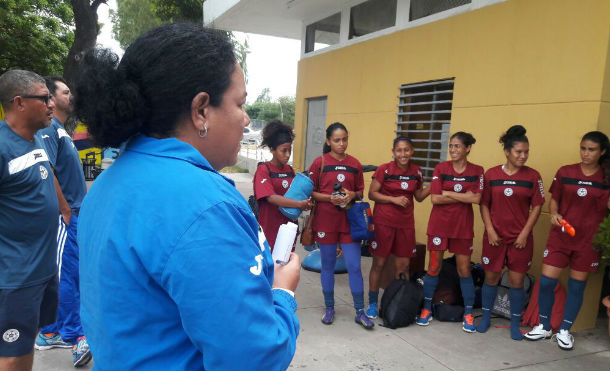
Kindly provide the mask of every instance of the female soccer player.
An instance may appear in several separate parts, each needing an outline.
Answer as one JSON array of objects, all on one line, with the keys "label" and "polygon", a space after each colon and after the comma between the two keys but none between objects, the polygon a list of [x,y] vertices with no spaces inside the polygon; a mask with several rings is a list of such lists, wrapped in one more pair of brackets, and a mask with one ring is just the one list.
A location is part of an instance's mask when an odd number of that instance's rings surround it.
[{"label": "female soccer player", "polygon": [[[563,269],[570,264],[570,274],[563,320],[556,338],[560,349],[571,350],[575,342],[569,331],[581,307],[588,274],[597,270],[601,254],[593,249],[592,242],[601,222],[608,212],[610,195],[610,185],[605,177],[604,170],[601,165],[608,159],[609,138],[599,131],[593,131],[584,135],[580,143],[581,162],[561,167],[556,174],[550,188],[552,196],[550,203],[551,229],[544,255],[542,271],[540,278],[539,303],[540,323],[524,336],[530,340],[538,340],[551,336],[550,315],[554,300],[554,288]],[[575,229],[575,235],[571,236],[567,233],[569,229],[562,226],[566,221]]]},{"label": "female soccer player", "polygon": [[524,296],[523,284],[525,275],[530,267],[533,254],[533,239],[532,230],[540,214],[544,199],[544,190],[540,174],[535,170],[525,165],[529,155],[529,144],[525,128],[520,125],[510,127],[500,140],[503,145],[506,163],[489,169],[485,174],[484,188],[480,207],[485,229],[483,237],[482,263],[485,271],[485,283],[482,289],[482,301],[483,319],[477,326],[477,331],[483,333],[489,329],[491,312],[497,293],[497,287],[504,266],[508,266],[510,286],[509,294],[511,313],[511,339],[522,340],[523,336],[519,329]]},{"label": "female soccer player", "polygon": [[470,258],[473,248],[472,241],[474,236],[473,227],[473,214],[472,205],[480,202],[483,185],[483,167],[467,162],[467,157],[476,140],[470,133],[458,132],[451,136],[449,147],[450,161],[442,162],[435,167],[430,189],[431,199],[433,205],[428,224],[428,242],[427,246],[430,253],[428,272],[424,278],[424,307],[416,323],[422,326],[427,326],[432,319],[432,300],[438,281],[438,275],[441,268],[444,251],[448,250],[456,255],[457,267],[465,308],[465,313],[463,321],[463,331],[472,332],[476,330],[472,313],[472,309],[474,302],[474,286],[470,270]]},{"label": "female soccer player", "polygon": [[[350,234],[350,229],[345,210],[357,196],[361,197],[364,190],[364,183],[362,167],[359,161],[346,153],[348,142],[348,131],[343,124],[337,122],[330,125],[326,130],[326,141],[323,151],[323,155],[315,159],[309,169],[314,185],[313,197],[318,203],[315,209],[313,229],[316,233],[315,239],[320,246],[321,258],[321,283],[326,309],[321,322],[330,326],[334,319],[334,271],[336,260],[337,244],[342,248],[349,277],[349,282],[356,312],[355,322],[370,330],[374,325],[364,312],[363,281],[360,262],[361,258],[361,249],[359,241],[352,241]],[[339,191],[334,191],[334,185],[338,183]]]},{"label": "female soccer player", "polygon": [[414,145],[408,137],[401,136],[394,140],[392,150],[394,161],[381,165],[374,174],[369,193],[369,198],[375,202],[374,218],[376,238],[371,244],[373,259],[369,277],[369,307],[366,312],[368,318],[377,318],[377,312],[379,281],[382,270],[390,253],[395,254],[396,278],[403,272],[408,272],[410,260],[416,253],[416,249],[413,204],[414,197],[420,203],[430,194],[430,188],[423,188],[423,180],[420,168],[409,160],[414,152]]},{"label": "female soccer player", "polygon": [[299,208],[303,210],[309,210],[312,204],[310,199],[299,201],[284,197],[295,176],[294,170],[287,163],[290,158],[294,136],[292,128],[278,120],[273,120],[267,124],[263,130],[263,136],[262,145],[268,147],[273,156],[271,160],[258,165],[253,179],[254,193],[258,203],[259,211],[259,222],[270,246],[273,251],[280,225],[290,222],[290,219],[281,214],[278,207]]}]

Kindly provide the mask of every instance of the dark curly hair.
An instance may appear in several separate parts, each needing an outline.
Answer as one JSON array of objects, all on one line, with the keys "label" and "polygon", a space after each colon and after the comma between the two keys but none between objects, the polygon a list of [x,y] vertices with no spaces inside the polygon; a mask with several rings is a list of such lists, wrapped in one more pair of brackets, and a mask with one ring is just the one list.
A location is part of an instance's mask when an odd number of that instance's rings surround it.
[{"label": "dark curly hair", "polygon": [[279,146],[285,143],[293,143],[295,135],[292,128],[279,120],[273,120],[268,122],[264,128],[262,134],[263,139],[261,145],[269,147],[271,149],[275,149]]},{"label": "dark curly hair", "polygon": [[[347,134],[348,132],[347,128],[341,123],[339,122],[335,122],[333,123],[327,127],[326,132],[326,139],[330,139],[332,135],[333,132],[337,130],[344,130]],[[325,154],[331,152],[331,148],[328,144],[324,143],[323,148],[323,154]]]},{"label": "dark curly hair", "polygon": [[468,147],[476,143],[476,139],[474,138],[472,134],[466,132],[461,131],[454,133],[450,138],[450,140],[456,138],[460,140],[464,146]]},{"label": "dark curly hair", "polygon": [[582,137],[581,142],[587,140],[591,141],[600,145],[600,150],[605,152],[599,159],[599,164],[602,168],[604,174],[605,182],[610,184],[610,142],[608,137],[603,132],[597,131],[592,131],[587,133]]},{"label": "dark curly hair", "polygon": [[500,137],[499,142],[502,143],[505,150],[511,150],[515,143],[520,142],[529,143],[528,139],[526,135],[526,130],[523,126],[519,125],[513,125]]},{"label": "dark curly hair", "polygon": [[75,92],[75,114],[85,124],[95,144],[103,147],[119,145],[130,137],[138,133],[163,137],[173,136],[177,123],[189,112],[193,97],[200,92],[207,92],[210,97],[210,104],[216,107],[221,104],[223,94],[229,86],[236,60],[231,42],[219,32],[191,23],[170,23],[154,29],[141,36],[130,45],[119,63],[119,57],[107,49],[92,49],[85,54],[77,81]]}]

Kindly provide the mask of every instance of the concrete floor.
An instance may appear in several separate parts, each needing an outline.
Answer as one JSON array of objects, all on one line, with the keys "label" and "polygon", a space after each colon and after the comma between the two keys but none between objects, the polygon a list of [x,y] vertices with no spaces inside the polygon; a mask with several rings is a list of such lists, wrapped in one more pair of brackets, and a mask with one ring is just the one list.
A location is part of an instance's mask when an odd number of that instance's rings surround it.
[{"label": "concrete floor", "polygon": [[[335,284],[336,306],[335,322],[328,327],[320,322],[324,309],[318,273],[303,270],[296,296],[299,306],[298,315],[301,322],[301,331],[298,339],[297,348],[290,370],[462,370],[551,370],[555,371],[592,370],[610,370],[610,341],[607,331],[607,322],[600,320],[596,329],[575,332],[575,350],[563,352],[556,344],[546,340],[535,342],[524,341],[518,342],[510,339],[509,330],[500,326],[509,326],[509,320],[492,319],[492,326],[486,334],[469,334],[461,331],[461,323],[450,323],[434,321],[427,327],[412,326],[395,330],[384,328],[378,325],[371,331],[367,331],[354,323],[354,312],[346,274],[337,275]],[[43,351],[36,351],[34,370],[72,370],[70,350],[62,349]],[[252,193],[251,175],[245,174],[230,174],[240,192],[246,196]],[[371,258],[362,258],[362,268],[367,289]],[[302,258],[307,254],[300,246],[297,251]],[[83,369],[91,369],[91,365]]]}]

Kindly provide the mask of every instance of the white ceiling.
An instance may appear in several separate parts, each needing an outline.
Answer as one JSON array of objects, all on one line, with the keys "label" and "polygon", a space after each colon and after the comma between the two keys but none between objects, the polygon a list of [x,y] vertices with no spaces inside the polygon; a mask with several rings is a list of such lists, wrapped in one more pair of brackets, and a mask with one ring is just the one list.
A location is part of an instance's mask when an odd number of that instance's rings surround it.
[{"label": "white ceiling", "polygon": [[354,0],[206,0],[203,7],[204,17],[204,25],[226,30],[237,31],[282,37],[300,39],[303,22],[312,22],[338,11],[347,3],[354,3]]}]

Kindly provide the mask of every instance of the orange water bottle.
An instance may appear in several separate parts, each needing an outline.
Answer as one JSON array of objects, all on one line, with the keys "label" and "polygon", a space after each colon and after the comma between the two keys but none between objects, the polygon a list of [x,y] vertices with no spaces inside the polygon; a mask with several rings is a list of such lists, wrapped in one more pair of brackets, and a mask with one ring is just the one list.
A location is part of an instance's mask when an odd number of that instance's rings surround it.
[{"label": "orange water bottle", "polygon": [[562,231],[562,232],[566,233],[572,237],[576,236],[575,235],[575,231],[574,227],[569,224],[564,218],[560,223]]}]

